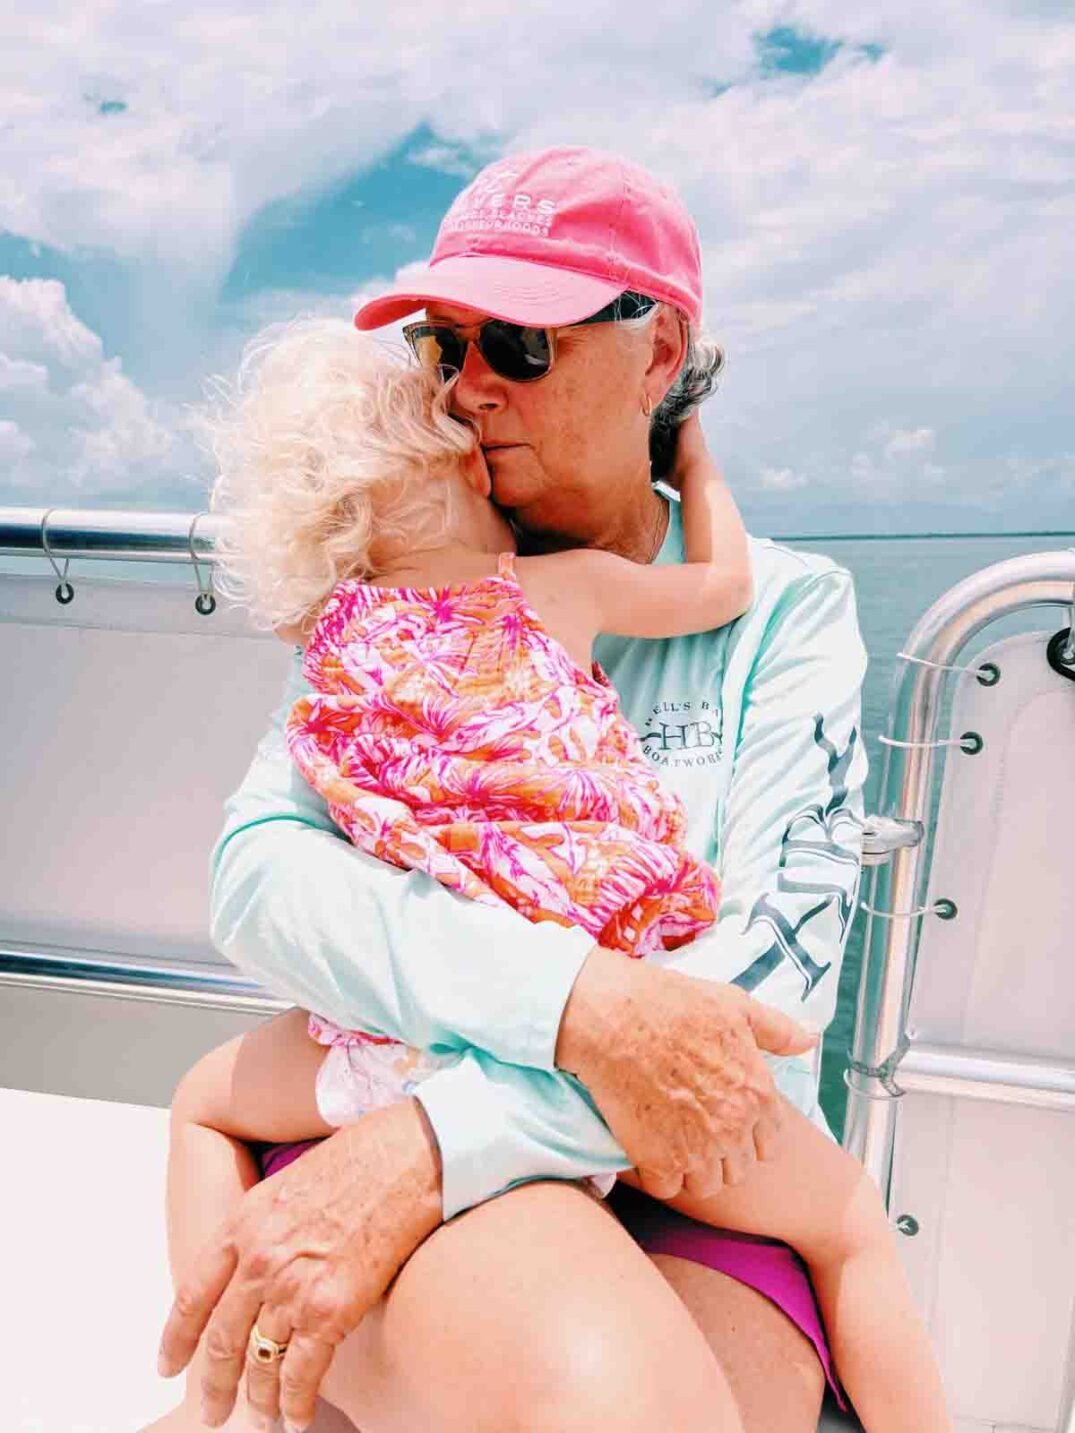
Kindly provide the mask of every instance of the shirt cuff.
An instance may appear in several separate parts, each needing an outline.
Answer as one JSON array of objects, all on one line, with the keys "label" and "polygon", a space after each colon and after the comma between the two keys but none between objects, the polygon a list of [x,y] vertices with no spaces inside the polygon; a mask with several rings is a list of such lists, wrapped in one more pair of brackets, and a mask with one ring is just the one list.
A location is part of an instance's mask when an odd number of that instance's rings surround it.
[{"label": "shirt cuff", "polygon": [[581,1179],[593,1174],[606,1174],[629,1168],[629,1163],[582,1085],[571,1076],[500,1064],[482,1051],[471,1049],[457,1065],[432,1075],[412,1092],[425,1108],[440,1147],[442,1166],[442,1201],[445,1220],[518,1184],[544,1178]]},{"label": "shirt cuff", "polygon": [[519,1027],[512,1032],[514,1049],[496,1052],[515,1063],[548,1072],[556,1072],[555,1053],[564,1010],[574,985],[588,956],[595,946],[594,937],[579,927],[566,928],[552,923],[532,923],[525,921],[509,933],[519,957],[521,945],[526,945],[525,959],[530,963],[528,977],[518,989]]}]

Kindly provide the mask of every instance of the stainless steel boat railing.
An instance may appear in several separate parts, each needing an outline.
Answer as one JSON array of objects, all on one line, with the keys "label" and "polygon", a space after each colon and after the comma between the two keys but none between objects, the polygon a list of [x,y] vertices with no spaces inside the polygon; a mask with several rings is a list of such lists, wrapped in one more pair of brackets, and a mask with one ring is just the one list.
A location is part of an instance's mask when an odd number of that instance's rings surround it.
[{"label": "stainless steel boat railing", "polygon": [[0,555],[23,556],[58,554],[65,558],[118,559],[176,562],[204,561],[211,564],[215,537],[226,527],[226,518],[206,512],[199,513],[118,509],[69,509],[0,506]]},{"label": "stainless steel boat railing", "polygon": [[288,1008],[288,1002],[272,996],[231,968],[114,955],[110,953],[62,948],[45,948],[9,943],[0,946],[0,987],[43,988],[52,991],[225,1011],[240,1014],[270,1016]]}]

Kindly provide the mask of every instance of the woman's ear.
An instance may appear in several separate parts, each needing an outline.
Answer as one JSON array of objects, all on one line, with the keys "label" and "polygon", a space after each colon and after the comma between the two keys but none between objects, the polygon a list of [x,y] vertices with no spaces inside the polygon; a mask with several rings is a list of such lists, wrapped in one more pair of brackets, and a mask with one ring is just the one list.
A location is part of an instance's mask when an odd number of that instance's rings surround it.
[{"label": "woman's ear", "polygon": [[688,336],[686,324],[679,313],[669,305],[665,304],[659,309],[651,330],[651,342],[650,361],[646,374],[648,391],[654,396],[654,407],[665,397],[686,361]]}]

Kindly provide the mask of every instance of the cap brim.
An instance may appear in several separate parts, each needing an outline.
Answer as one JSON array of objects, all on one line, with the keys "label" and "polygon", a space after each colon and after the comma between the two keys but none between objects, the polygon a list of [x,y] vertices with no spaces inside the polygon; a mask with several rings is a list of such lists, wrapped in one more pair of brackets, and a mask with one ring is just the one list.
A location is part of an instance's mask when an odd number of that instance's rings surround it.
[{"label": "cap brim", "polygon": [[473,309],[492,317],[527,326],[548,327],[571,324],[593,315],[613,300],[626,286],[557,267],[491,255],[466,255],[449,258],[408,275],[406,280],[388,293],[364,304],[355,314],[354,323],[361,330],[371,330],[387,325],[435,301]]}]

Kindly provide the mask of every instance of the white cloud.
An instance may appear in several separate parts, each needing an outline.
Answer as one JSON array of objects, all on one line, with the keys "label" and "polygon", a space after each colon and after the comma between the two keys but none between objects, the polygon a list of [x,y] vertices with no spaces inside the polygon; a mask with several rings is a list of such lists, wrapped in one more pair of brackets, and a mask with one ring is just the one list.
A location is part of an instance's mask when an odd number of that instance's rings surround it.
[{"label": "white cloud", "polygon": [[789,468],[782,468],[778,469],[767,467],[762,469],[760,477],[760,484],[763,489],[778,492],[788,492],[804,487],[807,482],[806,474],[798,473]]},{"label": "white cloud", "polygon": [[469,153],[458,147],[435,142],[424,146],[421,150],[410,153],[409,162],[468,180],[473,176],[475,169]]},{"label": "white cloud", "polygon": [[[464,176],[470,155],[553,142],[586,142],[622,150],[678,185],[699,225],[706,265],[708,321],[728,347],[728,374],[709,421],[731,480],[805,518],[826,498],[938,491],[1002,517],[1056,519],[1070,468],[1068,377],[1075,354],[1075,283],[1068,260],[1075,215],[1074,20],[1062,7],[1005,0],[941,0],[926,10],[895,0],[850,9],[843,0],[678,0],[623,18],[622,5],[543,0],[526,7],[488,0],[448,9],[429,0],[402,0],[371,13],[335,0],[228,0],[149,8],[131,1],[77,9],[46,0],[29,40],[15,11],[0,17],[0,73],[7,122],[0,131],[0,227],[53,247],[99,249],[129,262],[145,297],[147,333],[160,334],[160,295],[202,348],[187,388],[196,397],[205,373],[244,336],[233,325],[303,297],[278,290],[230,317],[228,331],[214,332],[215,296],[245,223],[270,200],[324,187],[383,156],[422,120],[437,128],[419,162]],[[80,449],[87,489],[123,463],[152,463],[163,413],[105,380],[99,340],[55,297],[52,317],[30,315],[23,338],[0,345],[11,364],[45,367],[49,376],[90,372],[80,422],[100,436]],[[846,42],[820,76],[763,78],[755,65],[754,36],[779,23]],[[1,400],[30,403],[41,377],[23,366],[0,373]],[[42,465],[54,442],[27,408],[17,420],[40,448],[21,462]],[[862,45],[885,48],[877,64],[863,57]],[[810,474],[809,483],[757,475]]]},{"label": "white cloud", "polygon": [[885,456],[890,459],[906,454],[914,454],[932,451],[935,441],[934,430],[928,427],[922,427],[915,429],[895,429],[887,439],[884,449]]},{"label": "white cloud", "polygon": [[0,461],[15,464],[19,462],[32,452],[35,445],[29,435],[23,433],[15,422],[5,419],[0,419]]},{"label": "white cloud", "polygon": [[161,474],[162,466],[177,457],[179,416],[146,398],[123,372],[120,358],[105,358],[100,340],[71,311],[63,285],[55,280],[14,280],[0,276],[0,459],[6,464],[8,488],[27,500],[42,492],[52,500],[67,495],[106,493],[118,486],[126,491],[140,480],[150,486]]},{"label": "white cloud", "polygon": [[20,390],[39,390],[47,387],[48,377],[47,367],[38,363],[22,360],[13,360],[0,351],[0,394],[5,391],[14,392]]},{"label": "white cloud", "polygon": [[75,371],[101,362],[103,352],[100,338],[80,321],[68,306],[64,286],[56,280],[18,281],[0,274],[0,349],[11,362],[11,351],[17,350],[20,357],[14,361],[17,365],[32,364],[39,369],[53,367],[66,372]]}]

